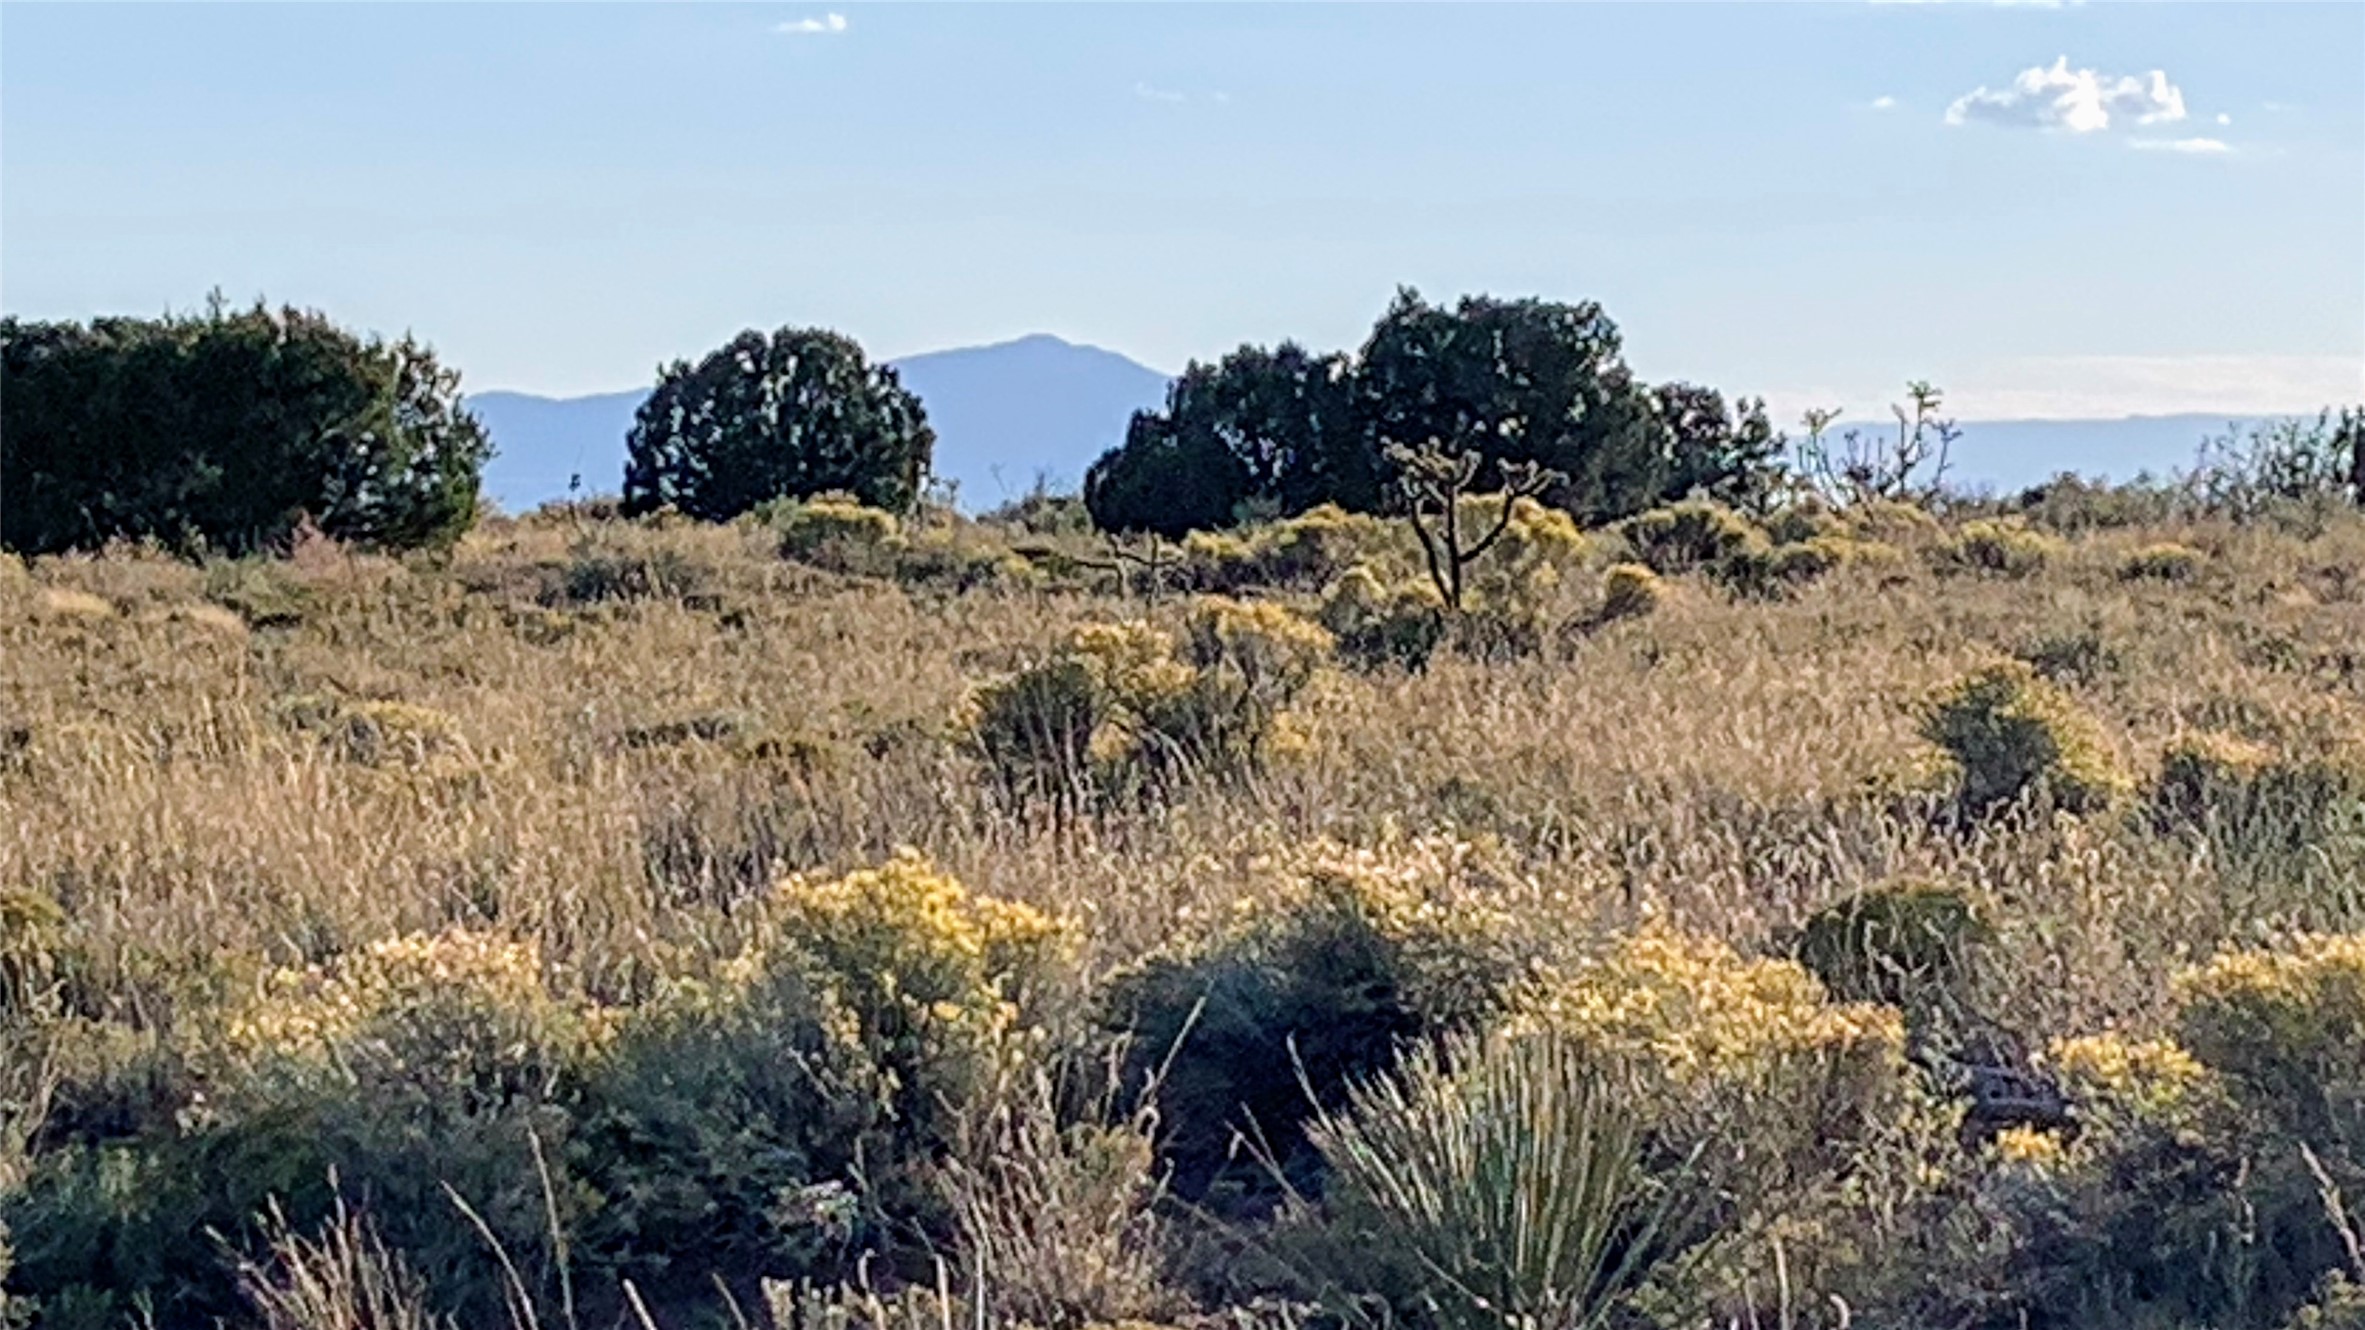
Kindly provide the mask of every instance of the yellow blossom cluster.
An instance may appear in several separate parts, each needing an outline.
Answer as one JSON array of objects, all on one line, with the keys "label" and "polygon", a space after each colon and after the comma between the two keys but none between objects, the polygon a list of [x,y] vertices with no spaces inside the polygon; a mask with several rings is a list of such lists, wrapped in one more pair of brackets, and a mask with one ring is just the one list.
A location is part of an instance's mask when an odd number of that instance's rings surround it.
[{"label": "yellow blossom cluster", "polygon": [[1134,710],[1152,709],[1188,692],[1196,675],[1177,655],[1173,636],[1141,619],[1088,625],[1075,630],[1069,641],[1068,653],[1086,667],[1100,691],[1119,705]]},{"label": "yellow blossom cluster", "polygon": [[321,964],[273,969],[224,1024],[222,1050],[244,1064],[328,1070],[353,1081],[456,1085],[479,1081],[539,1077],[565,1059],[587,1052],[603,1041],[614,1026],[603,1009],[566,1000],[550,990],[538,945],[487,932],[453,929],[387,938]]},{"label": "yellow blossom cluster", "polygon": [[960,1041],[994,1041],[1016,1029],[1021,1016],[1018,1000],[1029,982],[1072,957],[1076,941],[1072,927],[1025,904],[974,893],[908,848],[883,864],[832,878],[792,876],[778,884],[768,905],[772,942],[792,946],[820,961],[837,997],[853,1008],[873,1039],[895,1041],[941,1033]]},{"label": "yellow blossom cluster", "polygon": [[1652,924],[1621,940],[1606,956],[1539,994],[1530,1018],[1590,1038],[1607,1051],[1633,1056],[1664,1069],[1678,1080],[1740,1076],[1769,1064],[1803,1056],[1877,1071],[1901,1065],[1904,1036],[1901,1017],[1893,1009],[1877,1005],[1832,1003],[1815,977],[1792,961],[1741,957],[1723,942]]},{"label": "yellow blossom cluster", "polygon": [[2060,1167],[2067,1161],[2067,1153],[2060,1138],[2051,1132],[2025,1126],[2012,1126],[1999,1131],[1993,1142],[1993,1148],[1999,1160],[2008,1165],[2040,1173]]},{"label": "yellow blossom cluster", "polygon": [[2048,1050],[2047,1061],[2072,1101],[2092,1111],[2159,1123],[2170,1123],[2190,1109],[2210,1078],[2207,1069],[2185,1049],[2169,1039],[2134,1039],[2114,1032],[2059,1040]]},{"label": "yellow blossom cluster", "polygon": [[2327,1076],[2357,1074],[2365,1047],[2365,934],[2304,935],[2283,948],[2229,951],[2176,977],[2172,990],[2179,1006],[2181,1039],[2207,1065],[2273,1093],[2278,1088],[2322,1094]]}]

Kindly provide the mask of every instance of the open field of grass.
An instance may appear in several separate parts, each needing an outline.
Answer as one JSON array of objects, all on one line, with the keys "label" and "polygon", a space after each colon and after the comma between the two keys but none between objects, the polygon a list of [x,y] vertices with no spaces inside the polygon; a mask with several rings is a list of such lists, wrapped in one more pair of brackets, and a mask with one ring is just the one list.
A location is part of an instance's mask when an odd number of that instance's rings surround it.
[{"label": "open field of grass", "polygon": [[[402,563],[305,542],[284,558],[196,565],[132,551],[0,567],[0,1206],[15,1253],[11,1300],[49,1325],[412,1325],[359,1303],[488,1321],[719,1323],[1088,1323],[2223,1327],[2356,1324],[2327,1276],[2359,1273],[2340,1196],[2365,1194],[2365,952],[2337,938],[2365,927],[2365,521],[2152,524],[2061,536],[2005,518],[1868,510],[1676,572],[1603,609],[1643,536],[1532,534],[1420,669],[1330,646],[1348,570],[1418,584],[1410,536],[1364,519],[1282,561],[1201,542],[1173,576],[1292,613],[1262,617],[1116,571],[1092,542],[986,526],[785,537],[782,519],[723,526],[556,515],[484,523],[446,561]],[[1590,1217],[1594,1263],[1430,1252],[1385,1183],[1407,1122],[1482,1089],[1568,1155],[1421,1175],[1459,1199],[1584,1177],[1596,1190],[1513,1209]],[[1075,662],[1076,746],[1039,735],[1071,713],[994,711],[1013,675]],[[1431,1081],[1392,1098],[1372,1079],[1416,1045]],[[1565,1040],[1589,1073],[1503,1051]],[[1038,728],[996,747],[984,730],[1011,713]],[[1489,1295],[1465,1271],[1534,1271]]]}]

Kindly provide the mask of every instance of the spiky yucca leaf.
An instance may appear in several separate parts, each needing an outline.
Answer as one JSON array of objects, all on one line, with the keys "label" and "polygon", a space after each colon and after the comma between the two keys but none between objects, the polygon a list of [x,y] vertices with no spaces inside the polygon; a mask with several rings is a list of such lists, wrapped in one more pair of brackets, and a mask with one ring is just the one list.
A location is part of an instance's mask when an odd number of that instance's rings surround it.
[{"label": "spiky yucca leaf", "polygon": [[1324,1299],[1347,1312],[1374,1308],[1442,1330],[1592,1330],[1606,1321],[1658,1255],[1681,1188],[1656,1187],[1644,1160],[1644,1134],[1631,1077],[1572,1038],[1544,1031],[1457,1041],[1442,1052],[1416,1051],[1397,1074],[1356,1087],[1343,1111],[1318,1115],[1309,1134],[1331,1169],[1319,1210],[1320,1239],[1304,1247],[1305,1271]]}]

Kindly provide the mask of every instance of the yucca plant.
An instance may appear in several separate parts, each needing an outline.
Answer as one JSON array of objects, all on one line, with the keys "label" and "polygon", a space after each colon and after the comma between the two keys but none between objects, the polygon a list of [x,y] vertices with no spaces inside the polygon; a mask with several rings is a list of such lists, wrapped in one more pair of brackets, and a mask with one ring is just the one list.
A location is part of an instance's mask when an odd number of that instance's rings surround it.
[{"label": "yucca plant", "polygon": [[1319,1113],[1307,1134],[1329,1167],[1321,1201],[1295,1200],[1292,1218],[1304,1239],[1283,1252],[1323,1304],[1359,1322],[1416,1323],[1434,1330],[1588,1330],[1609,1324],[1626,1297],[1672,1251],[1683,1187],[1649,1168],[1635,1079],[1579,1041],[1554,1031],[1464,1039],[1412,1053],[1397,1074],[1356,1086],[1342,1111]]}]

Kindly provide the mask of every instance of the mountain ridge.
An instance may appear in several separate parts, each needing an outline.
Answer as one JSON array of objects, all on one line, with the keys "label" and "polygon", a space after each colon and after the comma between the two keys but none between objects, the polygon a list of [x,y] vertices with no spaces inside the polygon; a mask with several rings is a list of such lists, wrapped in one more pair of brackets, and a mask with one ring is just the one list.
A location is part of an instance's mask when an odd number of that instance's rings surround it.
[{"label": "mountain ridge", "polygon": [[[1039,479],[1055,488],[1074,488],[1093,459],[1120,441],[1134,411],[1162,407],[1169,376],[1114,351],[1035,332],[1002,342],[922,353],[887,362],[921,402],[938,437],[933,470],[955,486],[963,506],[988,507],[1026,493]],[[627,435],[639,405],[651,390],[643,388],[560,398],[508,389],[470,393],[464,403],[482,419],[498,450],[485,471],[484,490],[504,510],[518,512],[573,493],[614,493],[621,487]]]},{"label": "mountain ridge", "polygon": [[[938,436],[934,471],[954,486],[959,504],[974,511],[1022,496],[1037,484],[1072,490],[1096,456],[1119,443],[1134,411],[1162,407],[1169,376],[1113,350],[1041,332],[1000,342],[917,354],[887,362],[920,399]],[[2202,440],[2255,423],[2257,415],[2182,412],[2095,418],[2032,418],[1959,421],[1963,434],[1953,450],[1948,480],[1961,488],[2007,491],[2037,484],[2063,471],[2124,481],[2143,471],[2162,476],[2192,464]],[[571,494],[614,493],[621,487],[627,434],[646,388],[563,397],[500,389],[467,395],[466,403],[484,422],[498,450],[485,472],[485,492],[504,509],[516,513]]]}]

